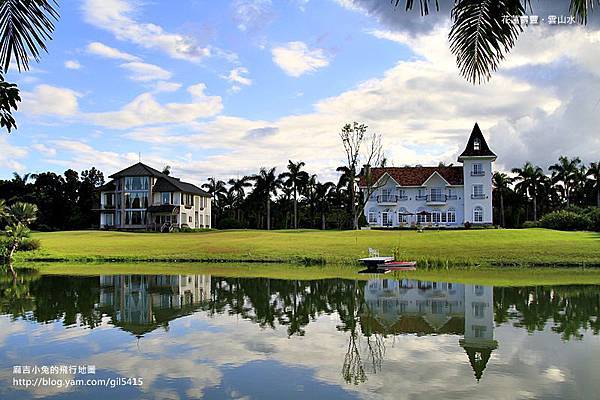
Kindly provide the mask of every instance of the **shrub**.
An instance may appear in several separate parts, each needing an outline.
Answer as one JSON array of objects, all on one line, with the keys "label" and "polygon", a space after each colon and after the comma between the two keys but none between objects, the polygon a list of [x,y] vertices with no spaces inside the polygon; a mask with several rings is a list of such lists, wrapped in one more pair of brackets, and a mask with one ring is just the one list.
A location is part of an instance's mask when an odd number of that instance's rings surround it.
[{"label": "shrub", "polygon": [[595,231],[600,232],[600,208],[596,207],[588,209],[588,210],[585,214],[590,220],[590,222],[589,229]]},{"label": "shrub", "polygon": [[464,228],[467,229],[471,229],[472,227],[472,223],[468,221],[467,220],[464,224]]},{"label": "shrub", "polygon": [[545,228],[551,229],[568,231],[581,230],[587,230],[591,224],[590,217],[570,211],[561,210],[559,211],[555,211],[545,215],[540,221],[540,225]]},{"label": "shrub", "polygon": [[37,250],[41,248],[41,244],[39,240],[30,238],[26,238],[21,241],[21,242],[18,248],[19,251],[32,251]]},{"label": "shrub", "polygon": [[529,228],[536,228],[540,226],[539,222],[537,221],[525,221],[522,225],[521,227],[526,229]]},{"label": "shrub", "polygon": [[219,228],[222,229],[241,229],[245,227],[244,224],[234,218],[228,217],[229,218],[225,218],[220,221],[219,222]]}]

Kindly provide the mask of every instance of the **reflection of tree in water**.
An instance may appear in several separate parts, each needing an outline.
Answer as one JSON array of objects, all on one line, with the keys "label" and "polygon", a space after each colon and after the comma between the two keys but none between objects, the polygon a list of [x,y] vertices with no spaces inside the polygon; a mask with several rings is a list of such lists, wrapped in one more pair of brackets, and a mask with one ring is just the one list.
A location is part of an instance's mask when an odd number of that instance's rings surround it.
[{"label": "reflection of tree in water", "polygon": [[[210,316],[224,314],[237,315],[254,323],[265,329],[274,329],[283,325],[290,337],[306,335],[306,327],[321,315],[337,314],[340,320],[337,330],[349,336],[341,372],[346,382],[358,384],[366,381],[369,373],[376,373],[381,370],[386,351],[386,336],[399,334],[398,330],[386,331],[375,325],[376,315],[365,303],[365,282],[339,279],[300,281],[259,278],[224,278],[212,277],[209,301],[195,303],[186,308],[186,315],[202,309]],[[531,332],[543,329],[550,324],[551,331],[561,335],[564,340],[581,339],[585,330],[596,335],[600,333],[600,286],[558,286],[507,288],[494,288],[494,318],[497,325],[508,323]],[[33,321],[42,322],[61,321],[65,325],[79,324],[91,328],[98,326],[103,316],[111,312],[99,307],[100,285],[98,277],[43,276],[21,273],[16,280],[7,275],[0,278],[0,312]],[[180,317],[182,313],[166,311],[160,322],[167,329],[169,321]]]},{"label": "reflection of tree in water", "polygon": [[553,286],[506,288],[494,288],[494,294],[495,322],[499,324],[512,320],[515,327],[525,328],[528,332],[541,331],[551,322],[551,331],[561,334],[562,340],[579,339],[583,337],[582,331],[589,329],[596,336],[600,331],[600,290],[598,286],[570,285],[572,286]]}]

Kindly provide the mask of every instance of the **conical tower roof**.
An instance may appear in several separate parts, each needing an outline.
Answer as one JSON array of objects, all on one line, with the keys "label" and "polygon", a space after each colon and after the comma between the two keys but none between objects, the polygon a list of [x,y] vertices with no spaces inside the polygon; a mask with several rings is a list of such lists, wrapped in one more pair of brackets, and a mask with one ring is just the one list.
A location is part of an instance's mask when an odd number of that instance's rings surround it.
[{"label": "conical tower roof", "polygon": [[466,147],[459,157],[457,161],[462,162],[464,158],[477,157],[491,157],[496,159],[496,154],[491,151],[477,123],[476,122],[471,133]]}]

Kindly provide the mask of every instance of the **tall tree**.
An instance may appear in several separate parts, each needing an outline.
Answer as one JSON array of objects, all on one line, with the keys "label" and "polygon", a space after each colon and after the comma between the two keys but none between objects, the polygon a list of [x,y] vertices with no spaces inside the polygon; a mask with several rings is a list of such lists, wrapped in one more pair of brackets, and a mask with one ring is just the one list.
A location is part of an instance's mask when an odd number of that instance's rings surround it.
[{"label": "tall tree", "polygon": [[331,198],[336,186],[331,182],[327,182],[323,183],[317,182],[314,186],[313,194],[314,194],[312,201],[314,205],[315,210],[320,214],[321,220],[321,229],[324,230],[326,229],[327,214],[329,211],[332,203]]},{"label": "tall tree", "polygon": [[596,162],[592,162],[586,174],[586,176],[590,177],[596,192],[596,204],[600,209],[600,161]]},{"label": "tall tree", "polygon": [[244,177],[235,179],[233,178],[228,181],[228,183],[230,186],[230,190],[232,190],[236,197],[236,206],[237,220],[241,223],[241,208],[245,195],[245,189],[251,187],[252,185],[250,181],[251,179],[247,176],[242,176]]},{"label": "tall tree", "polygon": [[220,209],[220,201],[223,196],[227,194],[227,190],[225,186],[225,182],[218,180],[214,177],[208,178],[208,183],[203,184],[202,188],[206,189],[212,198],[212,209],[214,209],[212,224],[212,226],[217,227],[217,222],[218,216]]},{"label": "tall tree", "polygon": [[275,172],[276,168],[274,167],[270,169],[261,168],[258,174],[252,176],[252,178],[255,182],[255,192],[264,199],[266,206],[266,229],[271,230],[271,196],[276,194],[277,189],[281,186],[281,181]]},{"label": "tall tree", "polygon": [[509,176],[504,173],[499,172],[495,172],[492,179],[492,183],[495,191],[498,195],[500,200],[501,220],[501,226],[504,227],[506,226],[505,220],[505,216],[504,197],[511,190],[510,186],[513,180]]},{"label": "tall tree", "polygon": [[[370,165],[380,165],[383,154],[382,149],[381,136],[376,134],[369,134],[366,125],[355,122],[352,124],[346,124],[342,129],[340,133],[340,138],[342,142],[346,156],[345,173],[347,173],[348,189],[354,229],[359,229],[359,217],[363,210],[365,204],[371,194],[377,189],[376,184],[373,180],[370,171]],[[361,172],[366,184],[361,198],[357,185],[358,169],[362,163],[364,165]]]},{"label": "tall tree", "polygon": [[279,178],[283,180],[283,184],[293,189],[293,217],[294,229],[298,229],[297,210],[298,200],[297,198],[298,192],[302,190],[307,183],[309,177],[308,173],[302,170],[306,163],[300,161],[295,163],[289,160],[287,167],[288,171],[280,174]]},{"label": "tall tree", "polygon": [[538,166],[534,166],[531,162],[526,162],[522,168],[516,168],[512,169],[513,173],[517,174],[514,179],[517,183],[515,186],[516,191],[528,199],[531,198],[533,202],[533,213],[534,221],[537,221],[537,200],[540,187],[545,176],[542,169]]},{"label": "tall tree", "polygon": [[558,162],[548,167],[551,172],[552,170],[552,182],[561,184],[564,198],[568,207],[570,205],[573,189],[577,186],[579,179],[579,170],[581,162],[580,157],[570,158],[561,155]]},{"label": "tall tree", "polygon": [[6,128],[9,133],[17,125],[11,113],[17,109],[17,103],[21,101],[17,85],[4,81],[4,74],[8,72],[11,61],[15,61],[19,70],[28,70],[30,58],[39,61],[41,51],[47,51],[45,42],[50,39],[54,29],[53,21],[58,20],[59,15],[55,7],[59,5],[56,1],[40,0],[1,0],[0,5],[0,127]]}]

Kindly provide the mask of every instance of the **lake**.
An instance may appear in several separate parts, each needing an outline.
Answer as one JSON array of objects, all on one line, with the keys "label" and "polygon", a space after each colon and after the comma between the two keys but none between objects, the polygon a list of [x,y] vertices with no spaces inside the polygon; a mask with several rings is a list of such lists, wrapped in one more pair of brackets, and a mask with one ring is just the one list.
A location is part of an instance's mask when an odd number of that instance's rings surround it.
[{"label": "lake", "polygon": [[481,399],[485,398],[600,399],[600,286],[585,285],[524,287],[497,287],[444,282],[386,279],[378,275],[369,280],[326,279],[297,281],[260,278],[237,278],[202,275],[139,275],[61,276],[22,273],[16,281],[4,276],[0,284],[0,399],[177,399],[194,398],[217,399],[405,399],[422,398]]}]

